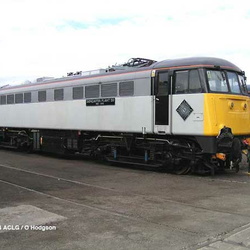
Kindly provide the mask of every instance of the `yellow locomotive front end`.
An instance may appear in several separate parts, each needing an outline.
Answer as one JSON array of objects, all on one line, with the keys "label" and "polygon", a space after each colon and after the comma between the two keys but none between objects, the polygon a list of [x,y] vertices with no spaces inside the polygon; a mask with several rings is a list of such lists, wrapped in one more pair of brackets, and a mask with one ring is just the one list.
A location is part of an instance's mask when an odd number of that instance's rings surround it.
[{"label": "yellow locomotive front end", "polygon": [[247,96],[243,96],[228,94],[219,94],[209,93],[204,95],[204,134],[207,136],[217,136],[220,130],[225,126],[231,128],[234,135],[246,135],[250,134],[250,98]]},{"label": "yellow locomotive front end", "polygon": [[216,137],[216,154],[213,156],[223,168],[234,168],[237,172],[239,169],[239,164],[242,158],[242,150],[244,147],[244,140],[250,136],[250,99],[247,94],[247,90],[245,82],[245,77],[243,72],[239,72],[227,69],[220,68],[211,70],[206,68],[205,72],[208,89],[208,93],[204,94],[204,135],[210,137]]}]

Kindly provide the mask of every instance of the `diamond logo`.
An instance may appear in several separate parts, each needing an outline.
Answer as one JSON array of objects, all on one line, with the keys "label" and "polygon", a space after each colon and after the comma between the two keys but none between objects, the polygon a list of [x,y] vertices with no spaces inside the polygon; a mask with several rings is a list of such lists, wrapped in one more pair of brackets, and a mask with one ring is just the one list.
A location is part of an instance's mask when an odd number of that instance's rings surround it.
[{"label": "diamond logo", "polygon": [[186,120],[193,111],[192,107],[188,104],[186,100],[183,100],[181,104],[180,104],[176,110],[180,116],[181,116],[184,121]]}]

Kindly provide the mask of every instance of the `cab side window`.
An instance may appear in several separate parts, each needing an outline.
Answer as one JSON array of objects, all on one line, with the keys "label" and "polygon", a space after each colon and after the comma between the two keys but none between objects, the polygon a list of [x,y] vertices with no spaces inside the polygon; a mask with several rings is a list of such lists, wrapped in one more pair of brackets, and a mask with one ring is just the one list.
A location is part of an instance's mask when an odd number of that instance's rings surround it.
[{"label": "cab side window", "polygon": [[188,91],[188,71],[178,71],[180,72],[176,72],[175,81],[175,92],[173,93],[177,94],[181,94],[189,92]]},{"label": "cab side window", "polygon": [[200,93],[202,92],[201,83],[198,70],[190,70],[189,73],[189,93]]},{"label": "cab side window", "polygon": [[245,82],[244,76],[243,75],[239,75],[239,79],[242,92],[242,93],[247,94],[248,94],[248,91],[247,86]]},{"label": "cab side window", "polygon": [[175,83],[174,92],[175,94],[194,93],[201,93],[202,91],[201,83],[199,73],[197,69],[193,69],[195,70],[179,71],[178,70],[175,74]]}]

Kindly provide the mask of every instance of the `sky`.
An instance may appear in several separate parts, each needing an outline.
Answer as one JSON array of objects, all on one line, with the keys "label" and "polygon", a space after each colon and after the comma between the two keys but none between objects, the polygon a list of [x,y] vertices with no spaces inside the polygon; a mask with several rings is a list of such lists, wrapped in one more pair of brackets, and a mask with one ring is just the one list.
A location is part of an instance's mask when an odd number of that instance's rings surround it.
[{"label": "sky", "polygon": [[140,0],[129,0],[123,1],[105,0],[0,0],[0,85],[23,83],[27,80],[32,81],[40,77],[57,77],[66,76],[68,72],[85,71],[108,67],[117,63],[123,63],[132,57],[140,57],[152,59],[158,61],[167,59],[198,56],[209,56],[222,58],[230,61],[245,71],[250,80],[250,0],[244,0],[159,0],[150,1]]}]

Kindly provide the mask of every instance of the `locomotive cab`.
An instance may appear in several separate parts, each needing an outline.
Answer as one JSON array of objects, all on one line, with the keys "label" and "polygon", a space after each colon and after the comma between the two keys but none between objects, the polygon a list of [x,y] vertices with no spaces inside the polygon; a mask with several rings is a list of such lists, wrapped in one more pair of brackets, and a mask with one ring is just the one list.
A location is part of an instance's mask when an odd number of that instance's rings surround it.
[{"label": "locomotive cab", "polygon": [[[250,120],[249,106],[250,102],[245,81],[246,78],[244,74],[239,68],[227,61],[219,59],[213,59],[213,62],[218,64],[211,64],[212,60],[207,58],[201,63],[197,64],[197,59],[194,64],[178,65],[167,70],[166,68],[153,72],[155,86],[155,133],[162,134],[163,132],[172,136],[184,138],[188,141],[193,139],[196,143],[201,152],[213,161],[218,160],[219,166],[228,167],[232,166],[238,169],[238,164],[241,160],[242,140],[249,136]],[[162,115],[163,106],[165,104],[165,114],[166,118],[160,122],[165,122],[163,127],[159,122],[158,116]],[[164,81],[163,85],[162,76],[168,74],[168,79]],[[166,97],[163,102],[163,97],[158,94],[164,92]]]}]

